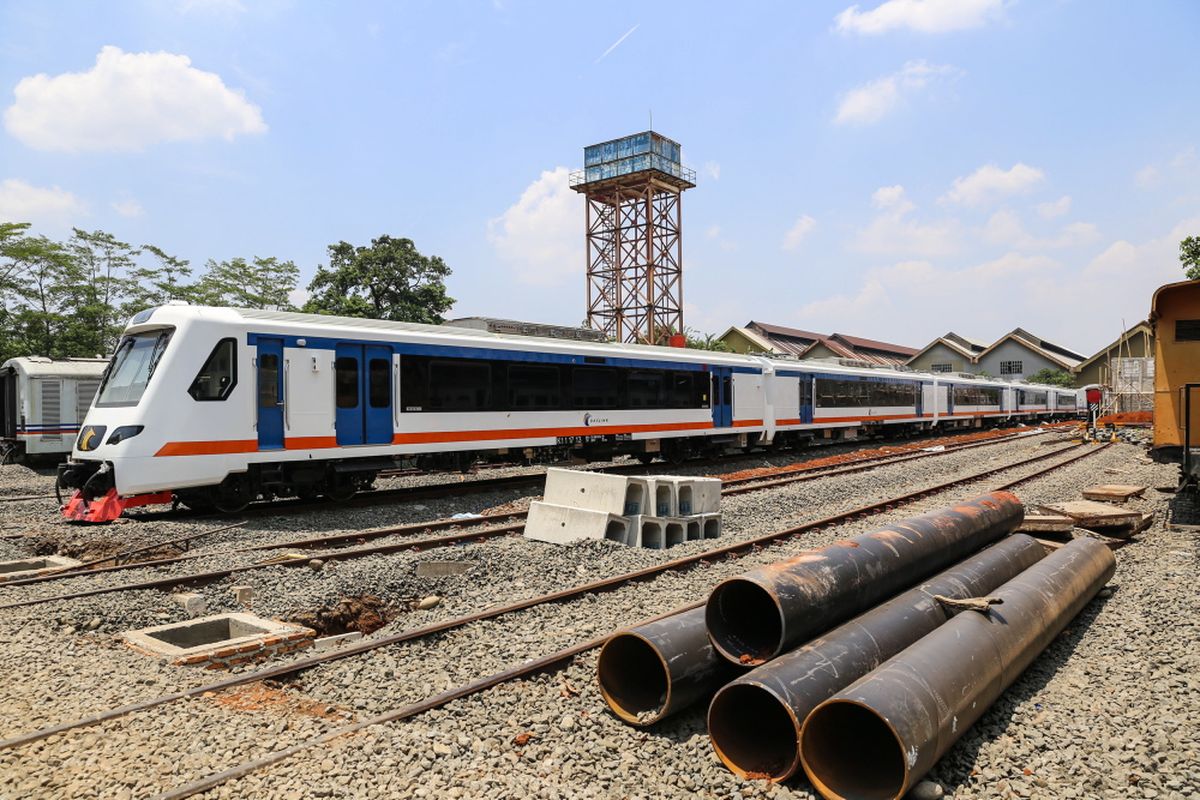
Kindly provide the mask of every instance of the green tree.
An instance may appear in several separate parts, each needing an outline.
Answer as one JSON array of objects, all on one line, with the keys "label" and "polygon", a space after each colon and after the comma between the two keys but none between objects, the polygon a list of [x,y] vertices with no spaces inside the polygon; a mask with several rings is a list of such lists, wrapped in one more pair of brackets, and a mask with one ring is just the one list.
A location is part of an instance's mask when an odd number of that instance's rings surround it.
[{"label": "green tree", "polygon": [[372,241],[369,247],[356,247],[344,241],[329,246],[329,267],[319,267],[309,287],[310,297],[302,310],[313,313],[436,324],[443,321],[443,314],[453,306],[454,300],[446,294],[445,279],[452,271],[439,256],[422,256],[411,240],[384,235]]},{"label": "green tree", "polygon": [[18,242],[8,242],[6,257],[18,263],[11,271],[10,288],[11,307],[7,308],[3,340],[0,344],[0,359],[19,355],[41,355],[55,357],[74,355],[68,329],[75,321],[73,313],[77,303],[74,295],[79,274],[70,252],[60,244],[43,237],[22,237]]},{"label": "green tree", "polygon": [[719,352],[730,352],[727,344],[715,334],[702,334],[696,330],[685,327],[684,331],[686,339],[686,348],[705,350]]},{"label": "green tree", "polygon": [[72,354],[89,355],[106,354],[112,351],[125,321],[120,312],[131,286],[129,274],[135,268],[138,251],[130,245],[103,231],[90,232],[75,228],[68,249],[71,259],[63,276],[70,294],[66,300],[70,317],[63,332],[65,349]]},{"label": "green tree", "polygon": [[288,296],[295,290],[299,277],[299,268],[291,261],[281,261],[275,257],[265,258],[255,256],[251,263],[240,257],[225,261],[209,260],[206,265],[206,272],[195,285],[193,295],[198,302],[206,305],[275,310],[294,310]]},{"label": "green tree", "polygon": [[149,254],[154,260],[154,266],[137,266],[129,271],[130,284],[124,310],[125,316],[131,316],[141,310],[162,305],[171,300],[193,300],[195,293],[194,287],[186,283],[192,274],[189,261],[169,255],[157,246],[146,244],[141,247],[142,254]]},{"label": "green tree", "polygon": [[1067,387],[1074,387],[1074,378],[1068,371],[1059,369],[1045,368],[1027,378],[1028,382],[1054,386]]},{"label": "green tree", "polygon": [[1189,236],[1180,241],[1180,252],[1179,257],[1187,278],[1191,280],[1200,280],[1200,237],[1194,236]]}]

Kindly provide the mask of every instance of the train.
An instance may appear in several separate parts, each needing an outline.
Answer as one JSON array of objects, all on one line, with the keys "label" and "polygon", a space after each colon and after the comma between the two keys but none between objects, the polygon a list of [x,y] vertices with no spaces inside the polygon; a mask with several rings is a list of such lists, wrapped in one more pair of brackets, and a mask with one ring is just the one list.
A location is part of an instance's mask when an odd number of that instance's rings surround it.
[{"label": "train", "polygon": [[58,474],[59,488],[74,492],[63,510],[69,519],[102,522],[140,504],[179,503],[191,509],[237,512],[254,499],[284,497],[345,499],[370,486],[379,472],[406,463],[425,468],[462,468],[478,460],[636,457],[677,461],[694,455],[799,445],[815,438],[833,439],[1078,416],[1083,407],[1077,390],[968,377],[688,349],[499,334],[475,329],[264,310],[194,306],[176,303],[142,311],[129,320],[70,455]]},{"label": "train", "polygon": [[12,358],[0,363],[0,463],[7,461],[44,462],[65,460],[70,454],[81,424],[95,395],[108,359],[78,358],[56,360],[46,357],[32,356]]},{"label": "train", "polygon": [[1180,468],[1180,489],[1196,491],[1200,483],[1200,280],[1190,280],[1165,285],[1156,290],[1152,298],[1149,321],[1154,330],[1154,389],[1155,393],[1151,457],[1160,462],[1178,464]]}]

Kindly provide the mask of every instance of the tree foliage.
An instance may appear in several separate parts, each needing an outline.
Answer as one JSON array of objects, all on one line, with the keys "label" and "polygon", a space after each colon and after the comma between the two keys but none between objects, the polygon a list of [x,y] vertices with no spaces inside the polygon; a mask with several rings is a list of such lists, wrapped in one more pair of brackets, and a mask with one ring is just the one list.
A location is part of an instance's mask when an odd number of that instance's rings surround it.
[{"label": "tree foliage", "polygon": [[310,298],[303,308],[305,312],[434,324],[440,323],[455,301],[446,294],[445,281],[452,271],[439,256],[422,256],[411,240],[384,235],[371,241],[369,246],[355,246],[343,241],[328,247],[329,267],[320,266],[309,286]]},{"label": "tree foliage", "polygon": [[1179,257],[1187,278],[1191,280],[1200,280],[1200,236],[1188,236],[1181,241]]},{"label": "tree foliage", "polygon": [[250,261],[240,257],[225,261],[209,260],[206,265],[206,271],[194,287],[192,294],[195,301],[205,305],[276,310],[295,310],[288,297],[296,288],[299,276],[299,268],[291,261],[281,261],[275,257],[265,258],[256,256]]},{"label": "tree foliage", "polygon": [[1074,387],[1074,378],[1071,373],[1065,370],[1049,368],[1045,368],[1035,373],[1027,378],[1028,382],[1061,387]]},{"label": "tree foliage", "polygon": [[104,231],[75,230],[64,243],[31,233],[28,222],[0,222],[0,362],[20,355],[41,355],[55,358],[105,355],[111,352],[127,319],[141,310],[175,300],[252,308],[291,309],[288,297],[296,287],[300,271],[293,262],[261,257],[208,262],[205,273],[194,283],[189,263],[149,243],[136,247]]},{"label": "tree foliage", "polygon": [[719,352],[729,352],[729,348],[725,341],[715,334],[703,334],[693,329],[685,327],[686,348],[705,350]]}]

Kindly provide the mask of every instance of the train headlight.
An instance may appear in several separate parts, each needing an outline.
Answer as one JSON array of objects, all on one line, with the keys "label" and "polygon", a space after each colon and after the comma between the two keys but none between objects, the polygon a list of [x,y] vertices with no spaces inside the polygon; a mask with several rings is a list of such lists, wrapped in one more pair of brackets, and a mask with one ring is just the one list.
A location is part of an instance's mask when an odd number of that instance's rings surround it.
[{"label": "train headlight", "polygon": [[106,426],[100,425],[87,425],[80,432],[77,442],[77,448],[81,451],[85,452],[93,450],[101,444],[106,430]]},{"label": "train headlight", "polygon": [[118,444],[122,441],[133,437],[139,434],[144,430],[144,426],[140,425],[128,425],[116,428],[108,438],[107,444],[112,445]]}]

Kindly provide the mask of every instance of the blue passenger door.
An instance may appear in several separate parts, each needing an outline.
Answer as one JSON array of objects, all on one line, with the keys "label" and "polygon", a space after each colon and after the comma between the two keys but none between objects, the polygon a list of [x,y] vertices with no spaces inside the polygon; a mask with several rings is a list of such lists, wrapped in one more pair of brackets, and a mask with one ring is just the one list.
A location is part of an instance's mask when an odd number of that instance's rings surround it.
[{"label": "blue passenger door", "polygon": [[799,379],[799,389],[800,399],[799,416],[801,424],[811,424],[813,421],[813,409],[814,377],[810,375],[801,375]]},{"label": "blue passenger door", "polygon": [[368,444],[388,444],[392,442],[394,429],[393,409],[392,352],[390,348],[377,345],[366,345],[364,349],[363,395],[366,401],[364,409],[364,441]]},{"label": "blue passenger door", "polygon": [[258,337],[257,342],[256,371],[257,383],[257,429],[259,450],[284,449],[284,416],[283,343],[281,339]]},{"label": "blue passenger door", "polygon": [[712,411],[714,428],[726,428],[732,426],[732,395],[733,391],[732,382],[732,368],[716,367],[711,369],[712,391]]},{"label": "blue passenger door", "polygon": [[335,381],[335,417],[336,441],[339,446],[364,445],[364,423],[362,387],[363,379],[363,345],[337,344],[335,351],[334,377]]},{"label": "blue passenger door", "polygon": [[393,436],[392,354],[390,348],[377,345],[337,344],[335,352],[335,375],[336,441],[339,446],[391,443]]}]

